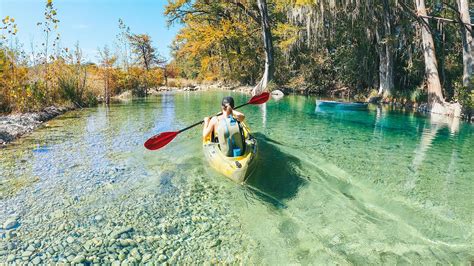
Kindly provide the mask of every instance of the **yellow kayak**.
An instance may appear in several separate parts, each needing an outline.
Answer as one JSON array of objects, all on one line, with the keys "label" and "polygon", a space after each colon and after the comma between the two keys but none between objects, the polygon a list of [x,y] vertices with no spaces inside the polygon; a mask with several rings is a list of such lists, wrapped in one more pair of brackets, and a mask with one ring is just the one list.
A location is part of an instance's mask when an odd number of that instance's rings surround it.
[{"label": "yellow kayak", "polygon": [[213,168],[235,182],[239,183],[243,183],[253,170],[254,169],[257,155],[257,141],[250,133],[250,131],[246,125],[242,122],[243,135],[245,140],[245,148],[243,156],[231,157],[225,156],[221,151],[218,143],[211,141],[211,137],[209,136],[203,139],[203,148],[206,159]]}]

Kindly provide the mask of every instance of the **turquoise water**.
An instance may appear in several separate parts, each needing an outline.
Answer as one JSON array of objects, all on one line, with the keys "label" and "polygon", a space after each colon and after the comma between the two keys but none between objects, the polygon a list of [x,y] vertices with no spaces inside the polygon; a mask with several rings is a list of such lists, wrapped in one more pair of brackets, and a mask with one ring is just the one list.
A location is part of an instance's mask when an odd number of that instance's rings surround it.
[{"label": "turquoise water", "polygon": [[[279,101],[271,100],[263,106],[247,106],[242,109],[259,144],[258,168],[244,186],[237,185],[212,170],[203,159],[199,127],[181,134],[165,148],[157,151],[143,149],[143,141],[158,132],[180,129],[216,111],[224,92],[167,93],[144,100],[138,100],[102,107],[71,112],[51,121],[47,125],[0,151],[0,223],[17,219],[14,229],[0,231],[0,261],[45,263],[50,262],[116,263],[125,262],[216,263],[301,264],[468,264],[474,259],[473,218],[474,138],[472,125],[441,117],[427,117],[422,115],[372,106],[366,111],[335,110],[316,108],[314,97],[288,96]],[[244,94],[232,93],[237,105],[249,99]]]}]

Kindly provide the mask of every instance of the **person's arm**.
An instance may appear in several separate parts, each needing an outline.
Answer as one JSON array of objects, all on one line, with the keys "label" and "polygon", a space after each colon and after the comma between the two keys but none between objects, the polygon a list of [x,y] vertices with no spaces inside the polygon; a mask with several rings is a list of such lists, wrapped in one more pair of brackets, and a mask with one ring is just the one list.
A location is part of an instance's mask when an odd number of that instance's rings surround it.
[{"label": "person's arm", "polygon": [[208,117],[205,117],[204,120],[203,134],[203,138],[207,137],[211,133],[214,128],[215,123],[216,121],[216,117],[212,117],[212,119]]},{"label": "person's arm", "polygon": [[232,110],[233,117],[238,121],[240,122],[244,121],[245,117],[246,116],[242,113],[238,111],[234,110]]}]

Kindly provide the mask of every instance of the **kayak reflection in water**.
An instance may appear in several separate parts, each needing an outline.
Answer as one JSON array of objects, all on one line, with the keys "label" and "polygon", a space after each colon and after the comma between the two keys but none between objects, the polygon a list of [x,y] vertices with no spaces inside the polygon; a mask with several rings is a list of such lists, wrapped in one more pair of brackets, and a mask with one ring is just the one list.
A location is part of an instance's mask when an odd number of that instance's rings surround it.
[{"label": "kayak reflection in water", "polygon": [[239,124],[246,118],[244,114],[233,109],[234,107],[234,99],[229,96],[222,98],[221,109],[223,115],[212,117],[204,117],[203,138],[205,139],[210,135],[212,142],[218,142],[221,150],[225,155],[231,157],[240,156],[243,151],[244,141],[242,135],[242,131]]}]

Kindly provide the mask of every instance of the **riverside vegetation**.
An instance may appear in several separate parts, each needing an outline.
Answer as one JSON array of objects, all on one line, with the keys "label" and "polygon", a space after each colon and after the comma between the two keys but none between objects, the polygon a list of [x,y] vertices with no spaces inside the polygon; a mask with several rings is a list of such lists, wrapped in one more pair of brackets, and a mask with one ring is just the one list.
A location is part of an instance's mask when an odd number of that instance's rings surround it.
[{"label": "riverside vegetation", "polygon": [[[215,1],[211,4],[207,1],[170,1],[166,11],[171,23],[183,23],[184,27],[177,36],[175,43],[176,63],[182,74],[190,78],[234,80],[245,83],[254,84],[264,63],[268,81],[295,88],[306,93],[331,94],[341,92],[358,100],[364,100],[370,95],[372,99],[411,105],[415,103],[428,103],[431,110],[437,103],[444,106],[448,102],[459,101],[463,106],[467,118],[471,115],[474,96],[470,80],[473,72],[472,49],[473,45],[468,0],[442,1],[425,0],[407,1],[329,1],[281,0],[235,1]],[[263,34],[264,45],[260,45]],[[258,34],[262,27],[262,34]]]},{"label": "riverside vegetation", "polygon": [[174,72],[170,70],[164,70],[163,60],[153,47],[151,38],[145,34],[132,34],[120,19],[119,26],[120,32],[117,36],[117,43],[115,51],[106,46],[100,48],[97,57],[98,63],[86,62],[82,51],[78,42],[73,48],[60,46],[61,35],[56,31],[60,25],[58,11],[51,0],[46,1],[43,20],[37,23],[38,29],[42,31],[44,38],[40,45],[31,42],[31,51],[27,53],[22,45],[15,36],[19,30],[14,17],[7,16],[2,19],[0,41],[0,113],[38,111],[49,105],[73,105],[77,107],[96,106],[99,100],[109,103],[110,97],[125,91],[131,91],[138,96],[145,96],[149,87],[155,86],[164,80],[164,72],[168,76],[172,76]]},{"label": "riverside vegetation", "polygon": [[95,105],[98,98],[108,103],[111,96],[128,90],[139,96],[146,96],[149,88],[162,84],[175,86],[180,84],[168,84],[168,78],[179,77],[194,80],[249,85],[257,83],[262,65],[266,65],[264,76],[271,89],[277,87],[287,87],[298,92],[348,96],[360,100],[368,99],[408,105],[459,102],[467,119],[472,113],[474,94],[472,90],[472,26],[469,15],[469,2],[465,0],[439,2],[430,0],[365,2],[349,1],[342,3],[331,1],[274,0],[270,1],[195,1],[177,0],[169,1],[165,11],[169,23],[180,23],[183,27],[177,35],[172,46],[173,58],[168,64],[155,50],[149,35],[132,33],[124,21],[119,20],[115,50],[103,46],[98,54],[99,64],[84,61],[79,44],[71,49],[59,45],[60,36],[56,33],[60,23],[52,0],[46,0],[44,19],[37,24],[44,33],[44,39],[38,48],[35,43],[30,56],[15,38],[18,29],[14,18],[7,16],[2,21],[2,36],[0,44],[0,112],[36,110],[48,105],[69,102],[77,106]]}]

